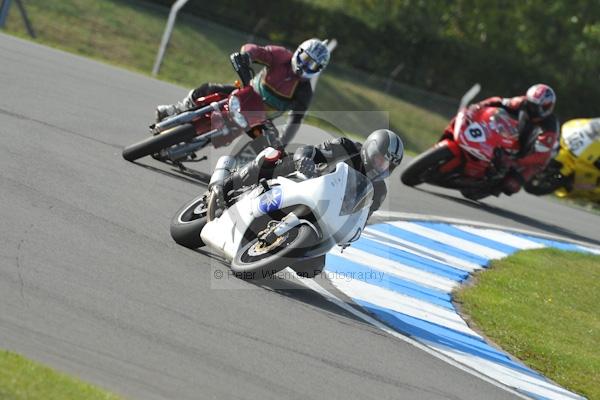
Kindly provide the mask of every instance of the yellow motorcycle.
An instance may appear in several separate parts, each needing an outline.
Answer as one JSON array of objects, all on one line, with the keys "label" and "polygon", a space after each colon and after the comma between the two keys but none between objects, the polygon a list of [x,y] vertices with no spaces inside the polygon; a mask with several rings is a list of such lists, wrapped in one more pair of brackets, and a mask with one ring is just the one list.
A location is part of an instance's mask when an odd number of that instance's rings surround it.
[{"label": "yellow motorcycle", "polygon": [[543,172],[539,173],[525,185],[525,191],[535,195],[544,195],[554,192],[559,197],[586,199],[600,204],[600,118],[594,119],[575,119],[564,123],[561,130],[560,147],[557,155],[550,162]]}]

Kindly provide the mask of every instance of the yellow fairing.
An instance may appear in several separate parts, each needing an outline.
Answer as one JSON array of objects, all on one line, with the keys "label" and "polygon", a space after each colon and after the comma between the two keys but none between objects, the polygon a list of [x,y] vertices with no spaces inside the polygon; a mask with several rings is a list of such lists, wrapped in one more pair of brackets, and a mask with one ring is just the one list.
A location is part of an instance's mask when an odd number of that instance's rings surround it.
[{"label": "yellow fairing", "polygon": [[559,152],[554,159],[562,164],[561,175],[568,176],[574,174],[573,188],[570,192],[563,188],[556,191],[556,195],[560,197],[572,197],[585,198],[595,201],[600,201],[600,119],[577,119],[566,122],[562,127]]}]

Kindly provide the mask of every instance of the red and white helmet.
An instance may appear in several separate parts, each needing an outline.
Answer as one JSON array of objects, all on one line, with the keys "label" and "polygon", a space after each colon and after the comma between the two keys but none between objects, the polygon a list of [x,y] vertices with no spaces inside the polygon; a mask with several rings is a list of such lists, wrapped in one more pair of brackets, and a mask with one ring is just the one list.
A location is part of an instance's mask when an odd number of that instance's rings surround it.
[{"label": "red and white helmet", "polygon": [[545,118],[553,113],[556,101],[556,96],[554,90],[549,86],[545,84],[537,84],[532,86],[527,90],[526,95],[530,116],[533,118]]}]

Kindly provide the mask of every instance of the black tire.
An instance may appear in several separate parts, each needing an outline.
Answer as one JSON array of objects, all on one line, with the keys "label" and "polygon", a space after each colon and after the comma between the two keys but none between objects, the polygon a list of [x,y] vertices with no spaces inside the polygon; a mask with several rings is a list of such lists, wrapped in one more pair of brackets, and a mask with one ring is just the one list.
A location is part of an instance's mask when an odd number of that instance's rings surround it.
[{"label": "black tire", "polygon": [[475,201],[479,201],[491,195],[489,191],[476,188],[471,188],[467,189],[461,189],[460,192],[462,196],[470,200]]},{"label": "black tire", "polygon": [[430,180],[435,176],[436,171],[439,166],[452,159],[455,156],[447,146],[437,146],[431,148],[418,156],[413,160],[403,172],[401,176],[401,181],[406,185],[412,187]]},{"label": "black tire", "polygon": [[167,148],[173,145],[192,139],[196,134],[194,127],[190,124],[184,124],[163,132],[157,135],[151,136],[139,142],[126,147],[123,150],[122,155],[124,159],[131,162],[143,157],[156,153],[163,149]]},{"label": "black tire", "polygon": [[293,266],[294,263],[298,263],[298,259],[303,257],[304,252],[309,248],[313,247],[318,241],[317,235],[313,229],[307,225],[303,224],[295,227],[286,233],[282,242],[276,247],[259,255],[253,255],[248,252],[255,250],[259,240],[255,238],[243,246],[232,261],[232,270],[247,279],[261,279],[272,275],[288,266]]},{"label": "black tire", "polygon": [[295,264],[291,265],[291,268],[296,272],[298,276],[305,278],[313,278],[321,273],[325,265],[326,255],[322,255],[317,257],[307,259]]},{"label": "black tire", "polygon": [[201,231],[208,222],[207,213],[206,196],[202,195],[185,204],[174,216],[171,221],[170,228],[170,233],[175,242],[185,247],[193,249],[201,247],[205,245],[200,236]]},{"label": "black tire", "polygon": [[533,195],[537,196],[541,196],[550,194],[564,186],[564,177],[548,176],[544,174],[540,176],[536,176],[529,181],[524,186],[525,191]]},{"label": "black tire", "polygon": [[563,187],[568,190],[572,187],[573,175],[565,176],[560,173],[562,167],[561,163],[555,160],[551,160],[545,169],[536,175],[528,182],[524,186],[525,191],[536,196],[541,196],[550,194]]}]

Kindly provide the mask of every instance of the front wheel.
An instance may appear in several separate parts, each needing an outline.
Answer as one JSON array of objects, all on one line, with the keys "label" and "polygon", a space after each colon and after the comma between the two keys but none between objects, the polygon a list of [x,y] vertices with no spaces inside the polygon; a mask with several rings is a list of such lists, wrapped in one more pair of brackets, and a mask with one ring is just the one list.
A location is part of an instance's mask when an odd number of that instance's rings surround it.
[{"label": "front wheel", "polygon": [[147,138],[139,142],[124,148],[122,155],[125,160],[132,162],[142,157],[160,152],[162,150],[179,143],[187,141],[193,138],[196,134],[195,128],[190,124],[184,124],[165,131],[161,133]]},{"label": "front wheel", "polygon": [[250,277],[254,279],[258,279],[268,277],[277,272],[300,261],[304,256],[306,250],[314,246],[318,241],[317,235],[313,229],[307,225],[303,224],[291,229],[281,236],[275,238],[268,243],[255,238],[242,247],[232,261],[232,270],[237,273],[242,273],[244,277]]},{"label": "front wheel", "polygon": [[438,173],[438,168],[452,159],[454,155],[450,149],[444,145],[433,147],[416,157],[403,172],[401,176],[401,181],[406,185],[411,187],[426,182],[436,180]]},{"label": "front wheel", "polygon": [[200,236],[202,230],[208,221],[207,214],[208,214],[207,195],[205,194],[194,199],[186,204],[175,214],[171,221],[170,229],[170,233],[175,242],[185,247],[192,249],[205,246]]}]

